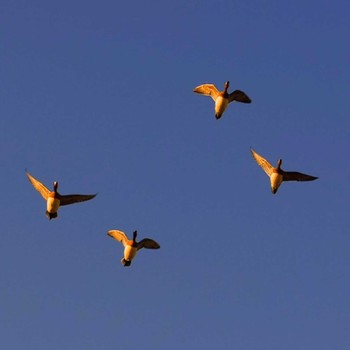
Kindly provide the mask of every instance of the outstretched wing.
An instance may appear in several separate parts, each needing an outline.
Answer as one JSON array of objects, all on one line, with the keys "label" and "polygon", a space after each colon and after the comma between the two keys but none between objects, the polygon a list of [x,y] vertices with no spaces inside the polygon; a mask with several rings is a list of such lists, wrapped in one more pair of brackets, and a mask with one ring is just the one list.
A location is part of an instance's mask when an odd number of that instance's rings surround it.
[{"label": "outstretched wing", "polygon": [[153,240],[148,238],[144,238],[138,243],[137,250],[139,250],[143,248],[150,249],[159,249],[160,247],[160,246],[157,242]]},{"label": "outstretched wing", "polygon": [[193,91],[199,94],[202,94],[207,96],[211,96],[214,101],[215,101],[219,93],[219,92],[215,86],[214,84],[202,84],[204,85],[197,86]]},{"label": "outstretched wing", "polygon": [[125,246],[127,245],[128,239],[125,233],[121,231],[117,230],[109,230],[107,233],[109,236],[120,242]]},{"label": "outstretched wing", "polygon": [[26,174],[29,180],[33,186],[42,196],[46,201],[48,197],[50,192],[51,192],[48,188],[39,181],[32,176],[29,172],[26,172]]},{"label": "outstretched wing", "polygon": [[229,102],[236,101],[243,103],[250,103],[252,102],[250,98],[249,98],[247,94],[240,90],[236,90],[229,94]]},{"label": "outstretched wing", "polygon": [[251,148],[250,149],[253,157],[257,163],[265,172],[268,176],[270,176],[272,172],[273,168],[271,164],[264,158],[258,154]]},{"label": "outstretched wing", "polygon": [[286,181],[310,181],[318,179],[318,177],[316,177],[298,172],[293,172],[287,171],[289,172],[283,172],[283,180]]},{"label": "outstretched wing", "polygon": [[61,206],[68,205],[72,204],[89,200],[93,199],[97,194],[89,195],[71,194],[73,195],[60,195],[60,204]]}]

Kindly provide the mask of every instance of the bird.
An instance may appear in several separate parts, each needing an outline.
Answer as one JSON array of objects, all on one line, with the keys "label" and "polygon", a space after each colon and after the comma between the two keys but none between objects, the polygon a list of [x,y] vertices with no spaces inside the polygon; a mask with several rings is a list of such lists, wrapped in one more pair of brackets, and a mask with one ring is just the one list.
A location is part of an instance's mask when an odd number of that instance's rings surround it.
[{"label": "bird", "polygon": [[253,157],[257,163],[265,172],[270,178],[271,190],[275,195],[283,181],[310,181],[318,179],[318,177],[313,176],[293,171],[285,171],[281,169],[282,159],[277,160],[277,166],[273,167],[268,161],[257,153],[251,148],[250,149],[251,153]]},{"label": "bird", "polygon": [[224,90],[220,92],[215,86],[214,84],[204,84],[196,87],[193,91],[197,93],[202,95],[211,96],[215,103],[215,116],[217,120],[220,119],[227,108],[229,103],[235,101],[243,103],[252,103],[251,99],[247,95],[247,94],[240,90],[236,90],[231,93],[228,93],[228,90],[230,82],[226,81],[224,85]]},{"label": "bird", "polygon": [[60,206],[69,205],[74,203],[86,201],[94,198],[98,194],[84,195],[78,194],[62,195],[58,193],[58,183],[56,180],[53,184],[53,191],[51,191],[44,185],[40,181],[36,179],[26,170],[26,175],[33,186],[41,195],[47,202],[47,206],[46,215],[49,220],[57,218],[58,214],[58,210]]},{"label": "bird", "polygon": [[134,259],[138,251],[143,248],[150,249],[159,249],[160,245],[155,241],[151,239],[147,238],[142,239],[140,242],[136,242],[137,234],[137,229],[133,233],[133,237],[130,241],[124,232],[117,230],[110,230],[106,233],[111,237],[122,243],[124,247],[124,255],[121,261],[122,265],[126,267],[131,265],[132,260]]}]

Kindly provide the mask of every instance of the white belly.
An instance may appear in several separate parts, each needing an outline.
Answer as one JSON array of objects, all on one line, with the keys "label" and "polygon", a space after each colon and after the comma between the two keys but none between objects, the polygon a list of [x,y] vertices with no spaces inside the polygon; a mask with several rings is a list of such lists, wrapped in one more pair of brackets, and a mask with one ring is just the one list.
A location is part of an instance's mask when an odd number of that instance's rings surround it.
[{"label": "white belly", "polygon": [[216,115],[221,116],[223,114],[226,109],[228,105],[228,99],[223,98],[222,96],[218,96],[215,102],[215,111]]},{"label": "white belly", "polygon": [[271,189],[273,193],[276,193],[278,189],[282,182],[283,178],[283,176],[277,173],[272,173],[270,177],[270,179]]},{"label": "white belly", "polygon": [[56,198],[49,197],[47,200],[47,211],[50,213],[55,213],[57,212],[60,205],[60,200]]},{"label": "white belly", "polygon": [[127,245],[124,250],[124,256],[125,260],[129,260],[130,261],[136,256],[137,250],[136,248],[131,246]]}]

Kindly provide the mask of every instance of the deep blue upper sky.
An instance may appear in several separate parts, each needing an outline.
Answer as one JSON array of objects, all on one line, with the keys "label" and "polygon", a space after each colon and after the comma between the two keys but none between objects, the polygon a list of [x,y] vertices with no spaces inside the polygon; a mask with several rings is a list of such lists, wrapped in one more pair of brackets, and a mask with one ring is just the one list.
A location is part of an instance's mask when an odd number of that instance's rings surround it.
[{"label": "deep blue upper sky", "polygon": [[[350,346],[350,278],[349,189],[350,166],[346,155],[350,148],[349,87],[350,76],[349,19],[349,1],[193,1],[189,0],[167,1],[4,1],[0,3],[0,42],[1,110],[0,139],[2,172],[0,268],[0,344],[3,349],[47,350],[148,349],[348,350]],[[45,203],[25,177],[25,168],[49,187],[59,180],[61,193],[99,193],[92,201],[60,209],[58,220],[48,221],[45,216]],[[276,195],[270,193],[268,178],[251,157],[249,146],[274,163],[282,157],[284,169],[300,171],[320,177],[317,181],[306,183],[284,183]],[[244,90],[253,100],[251,105],[232,103],[220,121],[215,120],[213,100],[191,92],[196,85],[213,82],[221,90],[226,79],[231,81],[231,88]],[[121,229],[129,235],[137,228],[140,236],[153,238],[162,245],[159,251],[142,250],[129,269],[120,265],[123,247],[105,234],[110,229]]]}]

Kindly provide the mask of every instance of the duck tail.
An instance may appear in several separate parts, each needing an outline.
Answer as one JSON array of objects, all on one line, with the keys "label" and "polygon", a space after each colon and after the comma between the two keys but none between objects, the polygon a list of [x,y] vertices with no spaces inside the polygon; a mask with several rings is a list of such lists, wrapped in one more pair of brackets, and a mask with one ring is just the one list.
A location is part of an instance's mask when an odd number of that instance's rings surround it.
[{"label": "duck tail", "polygon": [[56,218],[57,218],[58,215],[56,211],[56,213],[51,213],[47,211],[46,212],[46,216],[47,216],[49,220]]},{"label": "duck tail", "polygon": [[123,258],[121,260],[122,265],[126,267],[130,266],[131,265],[131,261],[129,260],[127,260]]}]

